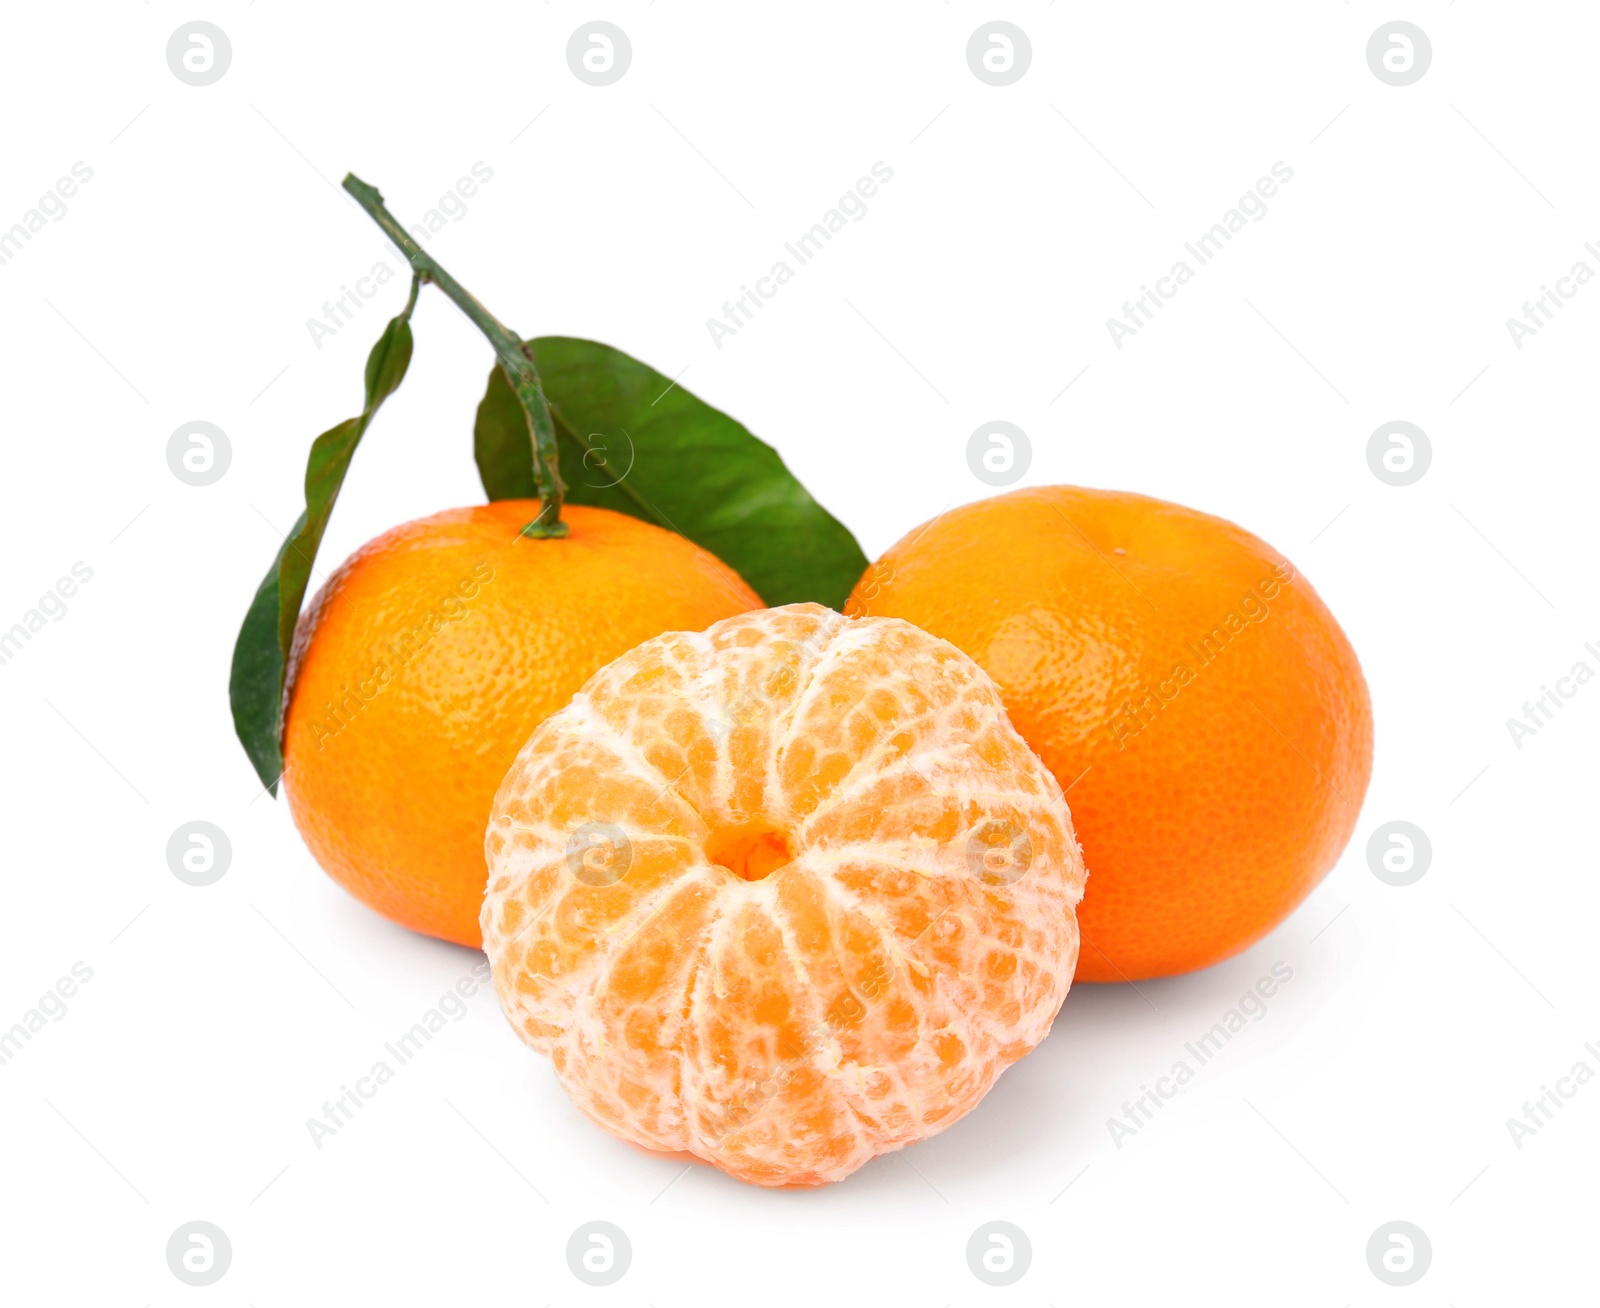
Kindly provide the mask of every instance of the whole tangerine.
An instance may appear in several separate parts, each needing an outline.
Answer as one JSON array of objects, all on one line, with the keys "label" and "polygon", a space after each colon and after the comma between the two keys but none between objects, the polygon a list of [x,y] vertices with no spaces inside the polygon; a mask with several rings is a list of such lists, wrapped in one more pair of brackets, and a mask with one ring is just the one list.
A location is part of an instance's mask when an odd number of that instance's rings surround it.
[{"label": "whole tangerine", "polygon": [[363,546],[336,570],[298,620],[286,688],[284,781],[294,819],[311,852],[331,876],[370,908],[411,929],[475,948],[482,944],[478,922],[487,876],[482,837],[497,786],[528,736],[599,668],[640,642],[668,630],[697,629],[762,604],[731,567],[676,533],[606,509],[568,505],[562,514],[571,531],[564,539],[530,540],[519,534],[540,508],[535,500],[506,500],[439,513],[396,527]]},{"label": "whole tangerine", "polygon": [[900,617],[969,653],[998,683],[1016,728],[1054,773],[1066,793],[1091,877],[1079,917],[1083,944],[1076,976],[1089,981],[1139,980],[1202,968],[1245,949],[1283,920],[1333,866],[1354,827],[1372,768],[1373,726],[1369,693],[1355,653],[1327,606],[1289,561],[1256,536],[1221,518],[1137,494],[1056,486],[1020,490],[955,509],[910,533],[867,570],[853,592],[845,612]]}]

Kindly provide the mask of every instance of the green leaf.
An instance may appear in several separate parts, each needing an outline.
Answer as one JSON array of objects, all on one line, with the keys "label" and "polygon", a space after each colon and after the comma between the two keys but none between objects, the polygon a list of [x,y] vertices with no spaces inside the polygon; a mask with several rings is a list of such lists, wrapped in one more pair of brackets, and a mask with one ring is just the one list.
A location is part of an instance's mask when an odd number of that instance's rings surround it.
[{"label": "green leaf", "polygon": [[258,589],[241,626],[233,654],[229,690],[236,733],[260,779],[275,796],[282,769],[283,697],[289,654],[298,617],[316,555],[356,448],[382,402],[401,385],[413,352],[413,339],[409,321],[420,283],[414,277],[409,299],[401,314],[390,320],[368,357],[365,373],[365,404],[361,414],[322,433],[311,445],[304,481],[305,506]]},{"label": "green leaf", "polygon": [[[542,337],[529,342],[555,425],[568,502],[613,509],[683,534],[733,567],[772,606],[812,600],[839,609],[868,563],[850,532],[816,502],[787,469],[779,455],[746,428],[652,368],[609,346],[576,338]],[[537,497],[526,419],[501,369],[495,368],[478,411],[473,442],[481,479],[491,500]]]}]

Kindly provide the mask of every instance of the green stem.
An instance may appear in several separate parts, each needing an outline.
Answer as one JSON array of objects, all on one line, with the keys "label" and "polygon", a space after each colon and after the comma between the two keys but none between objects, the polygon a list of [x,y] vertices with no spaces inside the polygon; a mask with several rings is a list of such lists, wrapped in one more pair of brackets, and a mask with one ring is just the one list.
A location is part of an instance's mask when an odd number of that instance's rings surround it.
[{"label": "green stem", "polygon": [[420,288],[424,279],[421,272],[414,272],[407,301],[399,317],[402,321],[409,322],[418,299]]},{"label": "green stem", "polygon": [[569,529],[560,517],[565,488],[560,473],[556,438],[548,405],[530,349],[436,262],[400,225],[385,207],[379,190],[349,173],[342,184],[405,256],[419,279],[435,283],[482,332],[494,349],[500,367],[521,404],[528,424],[533,454],[533,468],[542,508],[534,520],[524,527],[522,535],[538,539],[565,537]]}]

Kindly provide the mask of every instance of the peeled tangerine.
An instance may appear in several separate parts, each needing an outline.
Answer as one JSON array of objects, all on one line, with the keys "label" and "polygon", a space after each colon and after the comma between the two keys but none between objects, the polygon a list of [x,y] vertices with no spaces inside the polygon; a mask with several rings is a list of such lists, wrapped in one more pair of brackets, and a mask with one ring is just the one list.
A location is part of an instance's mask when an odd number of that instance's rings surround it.
[{"label": "peeled tangerine", "polygon": [[848,619],[817,605],[796,605],[728,618],[697,634],[670,633],[643,643],[602,669],[527,741],[498,791],[487,832],[489,887],[480,922],[502,1006],[526,1043],[548,1054],[573,1102],[609,1131],[652,1150],[692,1152],[745,1182],[813,1186],[841,1179],[875,1156],[939,1133],[975,1106],[1003,1070],[1044,1038],[1074,975],[1084,868],[1060,786],[1010,725],[994,682],[957,648],[897,619]]}]

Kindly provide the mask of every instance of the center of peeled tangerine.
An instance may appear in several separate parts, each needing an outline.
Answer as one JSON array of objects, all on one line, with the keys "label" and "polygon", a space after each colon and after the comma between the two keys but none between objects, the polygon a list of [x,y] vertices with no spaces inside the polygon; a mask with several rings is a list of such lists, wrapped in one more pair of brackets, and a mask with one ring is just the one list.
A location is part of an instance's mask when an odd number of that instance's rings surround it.
[{"label": "center of peeled tangerine", "polygon": [[792,853],[786,839],[780,832],[765,828],[733,827],[715,830],[706,844],[706,857],[710,863],[724,867],[743,880],[750,881],[761,880],[792,861]]}]

